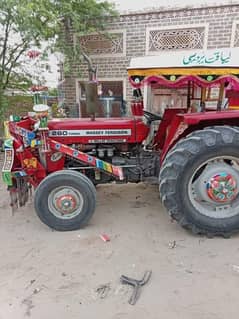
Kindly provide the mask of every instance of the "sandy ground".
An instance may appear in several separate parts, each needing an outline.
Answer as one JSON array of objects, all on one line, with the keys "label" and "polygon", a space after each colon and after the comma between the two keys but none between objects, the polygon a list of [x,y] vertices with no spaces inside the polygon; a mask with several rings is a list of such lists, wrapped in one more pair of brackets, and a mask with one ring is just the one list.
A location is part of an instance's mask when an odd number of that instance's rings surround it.
[{"label": "sandy ground", "polygon": [[[157,187],[144,185],[108,185],[98,187],[98,203],[96,212],[88,227],[78,231],[63,233],[53,231],[40,222],[34,211],[32,202],[12,215],[8,205],[8,195],[1,181],[0,190],[0,241],[1,245],[0,272],[0,319],[24,318],[45,319],[51,318],[64,319],[92,319],[96,318],[113,319],[160,319],[213,319],[238,318],[239,264],[239,236],[228,239],[218,238],[210,239],[194,236],[180,228],[176,223],[172,223],[160,203]],[[152,279],[142,290],[141,296],[135,306],[128,305],[128,300],[132,291],[130,287],[121,284],[119,278],[123,274],[139,279],[147,268],[152,270]],[[110,242],[103,242],[98,236],[104,232],[110,236]]]}]

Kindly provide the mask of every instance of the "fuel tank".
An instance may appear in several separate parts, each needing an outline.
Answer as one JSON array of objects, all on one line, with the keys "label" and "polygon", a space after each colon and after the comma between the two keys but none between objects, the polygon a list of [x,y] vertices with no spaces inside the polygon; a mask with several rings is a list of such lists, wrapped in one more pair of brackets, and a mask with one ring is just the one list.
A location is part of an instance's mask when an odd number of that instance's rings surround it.
[{"label": "fuel tank", "polygon": [[70,144],[79,143],[83,144],[104,143],[141,143],[147,136],[149,132],[149,128],[140,118],[98,118],[94,121],[83,118],[75,119],[53,119],[48,122],[49,136],[55,140],[65,144]]}]

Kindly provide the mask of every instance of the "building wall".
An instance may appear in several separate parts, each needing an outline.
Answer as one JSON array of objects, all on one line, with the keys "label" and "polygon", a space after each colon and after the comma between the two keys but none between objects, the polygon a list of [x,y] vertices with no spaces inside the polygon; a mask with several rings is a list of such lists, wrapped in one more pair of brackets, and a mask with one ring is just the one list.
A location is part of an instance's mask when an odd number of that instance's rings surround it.
[{"label": "building wall", "polygon": [[[104,49],[97,50],[97,45],[101,43],[99,38],[88,38],[93,53],[92,59],[97,68],[97,75],[99,80],[104,79],[114,80],[121,79],[125,79],[124,84],[124,98],[129,99],[131,95],[132,90],[127,80],[127,67],[131,58],[151,54],[160,54],[161,51],[169,50],[169,57],[175,50],[201,48],[217,48],[239,46],[239,5],[223,5],[225,6],[211,7],[189,8],[173,10],[148,11],[144,12],[124,14],[120,15],[117,19],[109,23],[109,32],[115,34],[116,40],[112,48],[103,45]],[[78,81],[87,79],[87,68],[83,65],[74,65],[75,71],[70,76],[66,77],[63,88],[65,95],[66,103],[70,108],[75,106],[79,101],[80,92],[79,91]],[[80,75],[76,70],[81,69]],[[87,44],[87,39],[84,39],[85,43]],[[120,33],[121,39],[118,38]]]}]

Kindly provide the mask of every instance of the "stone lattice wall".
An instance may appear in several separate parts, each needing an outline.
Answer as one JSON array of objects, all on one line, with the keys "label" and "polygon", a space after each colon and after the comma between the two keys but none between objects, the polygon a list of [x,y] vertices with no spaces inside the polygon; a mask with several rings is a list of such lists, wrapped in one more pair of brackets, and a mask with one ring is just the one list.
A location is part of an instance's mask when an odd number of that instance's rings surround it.
[{"label": "stone lattice wall", "polygon": [[[239,46],[239,5],[223,5],[225,6],[211,7],[190,8],[173,10],[148,11],[136,13],[121,14],[115,21],[110,21],[109,26],[109,36],[100,38],[101,37],[93,35],[82,39],[82,44],[90,49],[92,53],[92,59],[98,70],[97,74],[99,79],[117,80],[122,78],[126,79],[125,98],[131,97],[131,89],[128,83],[126,69],[129,64],[130,58],[150,54],[160,54],[160,52],[167,50],[171,52],[175,50],[199,48],[217,48],[235,46]],[[77,102],[77,79],[82,80],[87,79],[87,68],[83,65],[81,68],[81,76],[75,72],[66,78],[63,87],[67,105],[72,108]],[[75,65],[75,70],[80,67]],[[74,41],[80,41],[78,38]]]}]

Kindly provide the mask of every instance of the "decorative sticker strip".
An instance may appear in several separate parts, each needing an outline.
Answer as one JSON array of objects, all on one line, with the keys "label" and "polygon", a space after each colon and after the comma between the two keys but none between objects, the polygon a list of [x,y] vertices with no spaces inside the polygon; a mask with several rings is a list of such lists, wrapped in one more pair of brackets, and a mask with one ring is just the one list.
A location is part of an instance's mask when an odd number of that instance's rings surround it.
[{"label": "decorative sticker strip", "polygon": [[64,144],[54,141],[50,139],[49,141],[50,147],[54,150],[58,150],[56,151],[61,152],[75,158],[84,163],[96,168],[104,171],[109,174],[113,175],[121,180],[125,179],[124,178],[123,171],[121,167],[115,166],[109,163],[99,159],[93,156],[89,156],[89,155],[80,151],[74,149]]},{"label": "decorative sticker strip", "polygon": [[14,127],[14,134],[22,136],[24,139],[24,141],[27,146],[31,145],[31,141],[35,138],[35,133],[31,131],[21,127],[15,124]]},{"label": "decorative sticker strip", "polygon": [[41,145],[41,141],[36,139],[32,139],[30,144],[31,148],[33,148],[37,146],[40,146]]},{"label": "decorative sticker strip", "polygon": [[29,169],[33,168],[34,169],[38,168],[37,167],[37,163],[38,163],[36,158],[34,157],[30,158],[25,158],[23,161],[24,166]]},{"label": "decorative sticker strip", "polygon": [[5,140],[3,145],[4,147],[4,149],[10,149],[8,148],[12,149],[13,147],[13,140],[14,139],[10,138]]},{"label": "decorative sticker strip", "polygon": [[2,173],[3,181],[6,185],[11,186],[12,186],[12,176],[11,172],[13,164],[14,158],[14,150],[11,148],[6,148],[5,151],[5,158],[2,170]]}]

